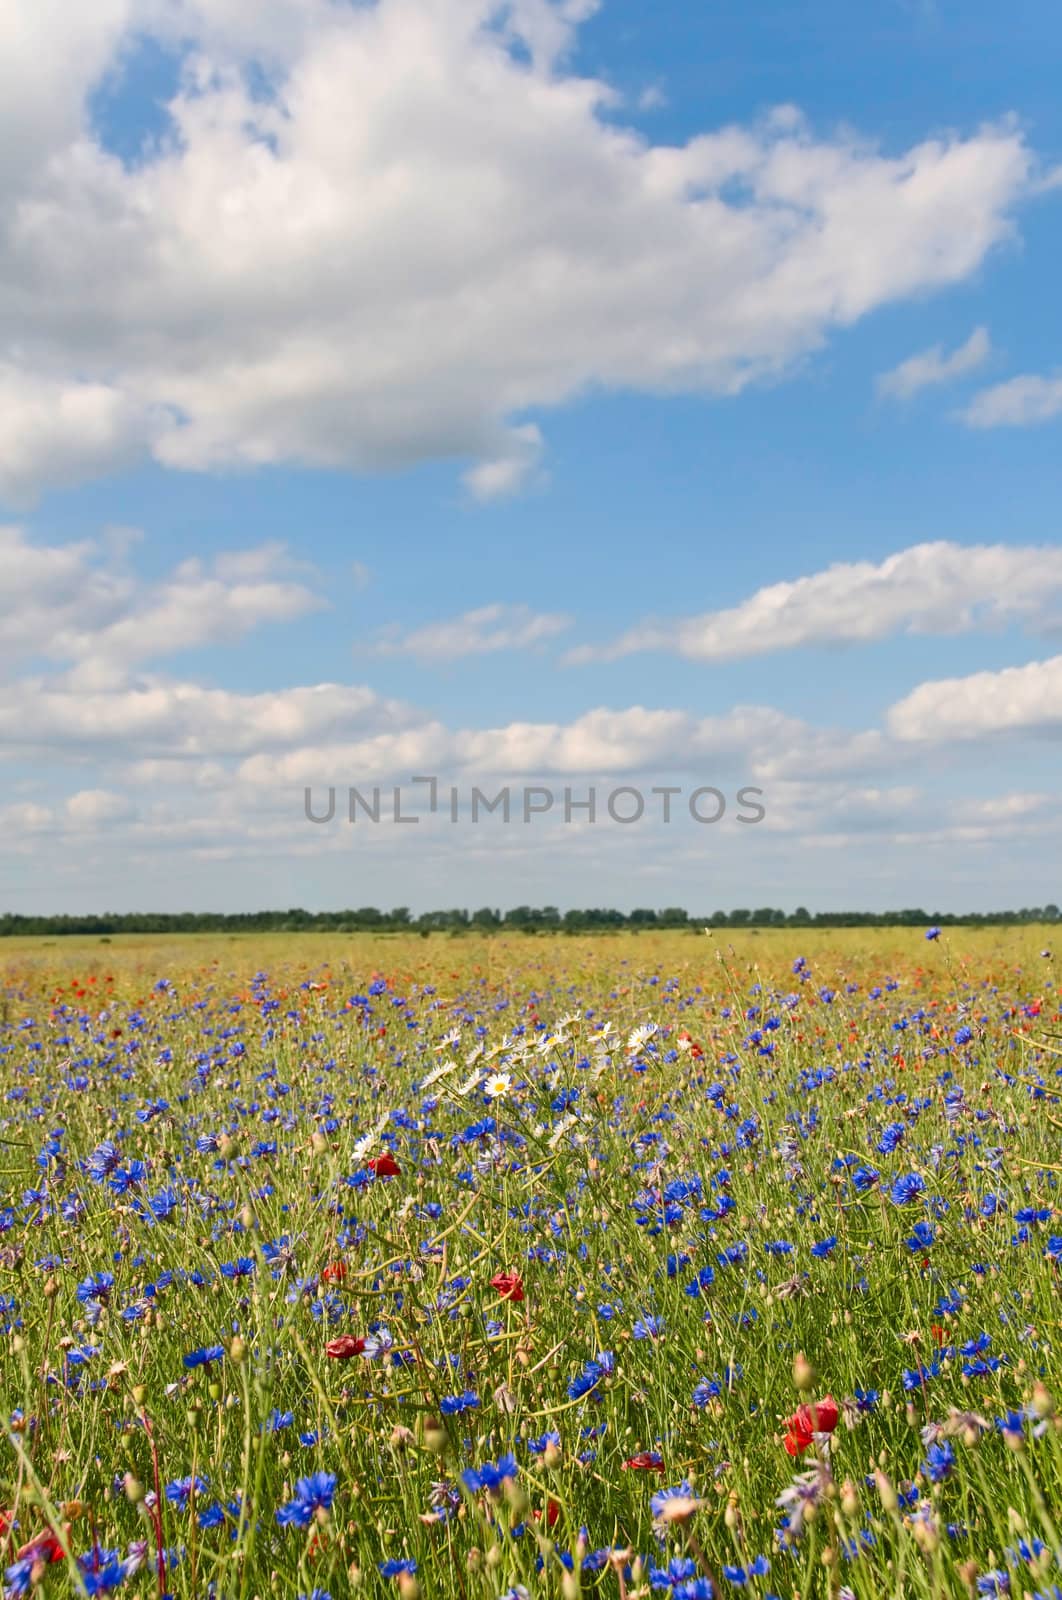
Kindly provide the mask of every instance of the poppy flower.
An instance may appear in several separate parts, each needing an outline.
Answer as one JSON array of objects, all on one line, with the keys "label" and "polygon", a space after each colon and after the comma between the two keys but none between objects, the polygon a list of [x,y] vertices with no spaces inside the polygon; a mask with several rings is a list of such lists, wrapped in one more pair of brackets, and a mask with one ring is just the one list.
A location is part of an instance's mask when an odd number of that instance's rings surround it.
[{"label": "poppy flower", "polygon": [[378,1177],[390,1177],[400,1175],[401,1169],[391,1152],[385,1152],[380,1155],[369,1160],[367,1164],[370,1170]]},{"label": "poppy flower", "polygon": [[802,1404],[794,1414],[785,1421],[786,1432],[784,1446],[788,1454],[794,1457],[802,1455],[812,1444],[816,1433],[832,1433],[836,1427],[840,1416],[839,1407],[830,1395],[811,1405]]},{"label": "poppy flower", "polygon": [[340,1260],[327,1264],[322,1271],[322,1279],[329,1283],[341,1283],[347,1275],[347,1268],[345,1263]]},{"label": "poppy flower", "polygon": [[[49,1528],[21,1547],[16,1554],[16,1560],[21,1561],[29,1560],[35,1562],[55,1563],[64,1560],[64,1553],[61,1543],[53,1530]],[[64,1531],[69,1539],[70,1526],[64,1524]]]},{"label": "poppy flower", "polygon": [[650,1451],[642,1451],[625,1460],[623,1464],[625,1469],[640,1471],[650,1471],[665,1472],[665,1465],[662,1457],[658,1452]]},{"label": "poppy flower", "polygon": [[363,1353],[366,1345],[366,1339],[349,1335],[343,1335],[329,1342],[326,1346],[326,1355],[329,1359],[338,1360],[346,1360]]},{"label": "poppy flower", "polygon": [[492,1286],[502,1299],[518,1303],[522,1302],[525,1297],[522,1279],[517,1273],[499,1272],[490,1281]]},{"label": "poppy flower", "polygon": [[[551,1498],[547,1500],[546,1517],[546,1527],[552,1529],[557,1522],[560,1512],[559,1502]],[[542,1515],[541,1510],[536,1508],[532,1514],[534,1521],[540,1521]]]}]

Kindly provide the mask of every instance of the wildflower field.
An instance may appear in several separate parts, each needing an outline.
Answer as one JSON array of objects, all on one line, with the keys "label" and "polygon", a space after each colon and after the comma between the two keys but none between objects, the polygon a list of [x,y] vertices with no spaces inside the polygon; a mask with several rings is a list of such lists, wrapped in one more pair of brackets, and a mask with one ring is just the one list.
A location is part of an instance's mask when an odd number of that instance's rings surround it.
[{"label": "wildflower field", "polygon": [[0,946],[2,1378],[6,1427],[0,1503],[6,1594],[219,1596],[455,1596],[777,1597],[1062,1596],[1062,1377],[1058,1365],[1062,1030],[1050,929],[563,938],[289,937],[20,942]]}]

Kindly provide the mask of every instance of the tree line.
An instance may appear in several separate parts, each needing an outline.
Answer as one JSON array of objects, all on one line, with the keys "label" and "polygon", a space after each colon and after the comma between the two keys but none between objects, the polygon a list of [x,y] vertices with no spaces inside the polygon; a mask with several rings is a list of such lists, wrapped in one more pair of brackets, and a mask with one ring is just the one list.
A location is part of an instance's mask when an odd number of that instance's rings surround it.
[{"label": "tree line", "polygon": [[158,912],[44,915],[0,914],[0,937],[139,934],[291,932],[403,932],[460,934],[466,932],[578,933],[614,930],[812,928],[970,926],[1057,922],[1062,914],[1056,904],[1012,910],[960,914],[914,908],[882,912],[858,911],[811,912],[802,906],[789,913],[776,908],[720,910],[696,916],[681,908],[641,908],[626,912],[605,908],[561,910],[553,906],[520,906],[504,911],[495,908],[434,910],[415,914],[405,906],[386,911],[375,907],[313,912],[300,908],[251,912]]}]

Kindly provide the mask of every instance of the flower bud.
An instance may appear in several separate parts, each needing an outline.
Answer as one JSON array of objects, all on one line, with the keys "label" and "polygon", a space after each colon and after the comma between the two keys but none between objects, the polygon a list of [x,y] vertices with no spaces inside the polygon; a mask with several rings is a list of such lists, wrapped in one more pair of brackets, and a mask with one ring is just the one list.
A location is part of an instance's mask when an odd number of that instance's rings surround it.
[{"label": "flower bud", "polygon": [[813,1388],[816,1380],[816,1372],[803,1351],[797,1354],[793,1364],[793,1382],[798,1391],[804,1392]]},{"label": "flower bud", "polygon": [[1055,1407],[1054,1399],[1051,1393],[1043,1383],[1038,1381],[1033,1387],[1031,1401],[1031,1407],[1037,1417],[1043,1420],[1053,1416]]},{"label": "flower bud", "polygon": [[423,1439],[425,1448],[434,1455],[439,1456],[445,1451],[447,1444],[447,1437],[446,1430],[438,1419],[429,1418],[424,1422]]},{"label": "flower bud", "polygon": [[887,1475],[879,1468],[875,1468],[874,1473],[875,1484],[883,1507],[887,1512],[892,1513],[898,1509],[898,1498],[896,1492]]}]

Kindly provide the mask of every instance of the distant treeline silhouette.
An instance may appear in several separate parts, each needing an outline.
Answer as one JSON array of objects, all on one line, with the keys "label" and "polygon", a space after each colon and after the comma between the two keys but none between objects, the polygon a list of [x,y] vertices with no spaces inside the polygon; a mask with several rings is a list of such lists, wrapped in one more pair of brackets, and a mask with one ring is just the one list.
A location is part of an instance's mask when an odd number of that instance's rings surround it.
[{"label": "distant treeline silhouette", "polygon": [[415,915],[404,906],[386,912],[375,907],[315,912],[300,909],[223,913],[174,913],[160,912],[42,915],[0,914],[0,936],[79,935],[293,932],[403,932],[460,934],[466,932],[575,933],[672,929],[728,929],[970,926],[1057,922],[1062,914],[1055,904],[1016,910],[958,914],[914,908],[883,912],[855,911],[811,912],[801,906],[790,914],[775,908],[721,910],[694,916],[682,908],[636,909],[628,913],[612,909],[579,909],[562,912],[557,908],[520,906],[503,912],[492,908],[436,910]]}]

